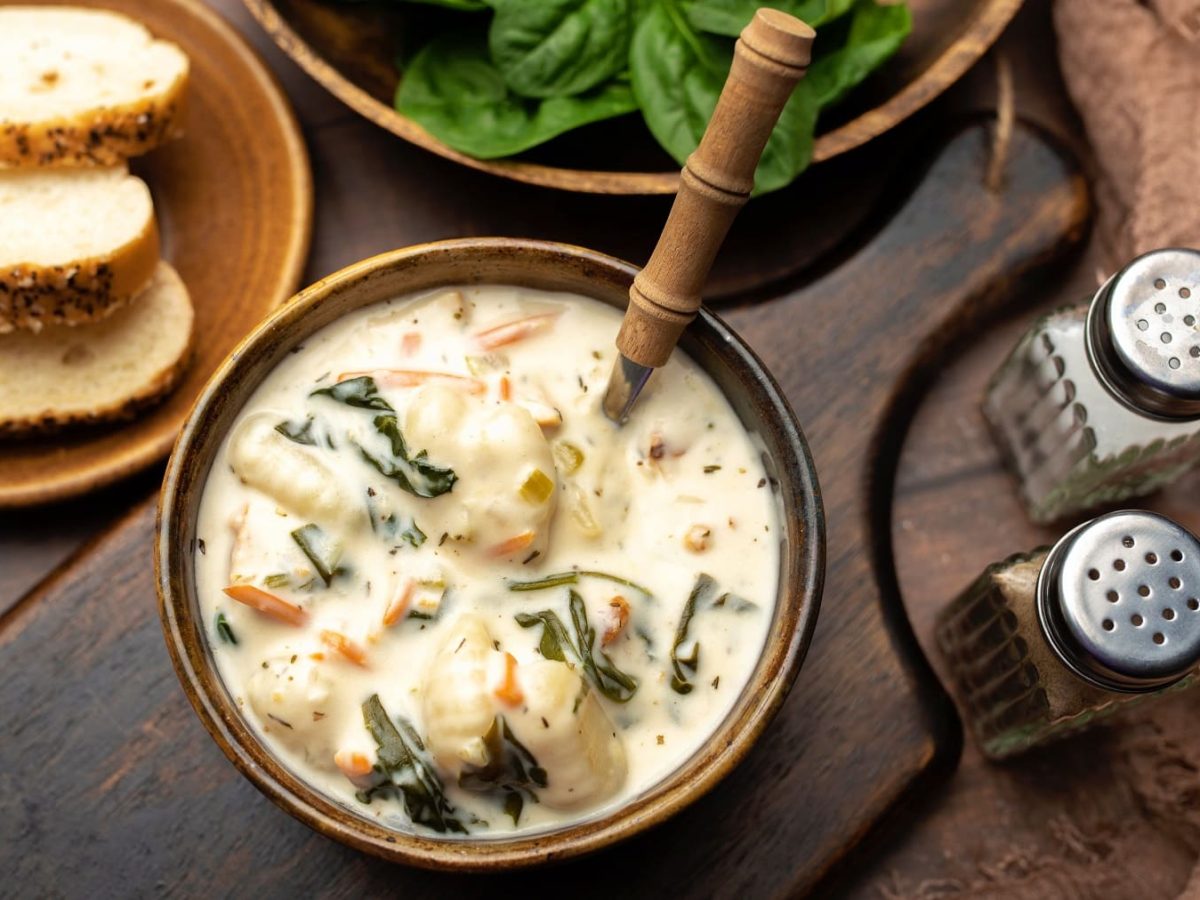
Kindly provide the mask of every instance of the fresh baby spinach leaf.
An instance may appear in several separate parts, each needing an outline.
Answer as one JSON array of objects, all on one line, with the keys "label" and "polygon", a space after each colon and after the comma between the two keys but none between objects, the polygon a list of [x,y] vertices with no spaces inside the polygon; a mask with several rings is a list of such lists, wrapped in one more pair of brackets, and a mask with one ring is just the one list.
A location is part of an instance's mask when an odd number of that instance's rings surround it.
[{"label": "fresh baby spinach leaf", "polygon": [[565,97],[583,93],[618,75],[627,65],[629,44],[632,28],[632,1],[626,0],[488,0],[495,13],[489,30],[488,43],[491,59],[512,91],[527,98]]},{"label": "fresh baby spinach leaf", "polygon": [[811,65],[805,80],[819,108],[826,108],[836,103],[893,55],[911,31],[913,18],[906,4],[881,5],[871,0],[857,0],[850,15],[821,33],[819,44],[821,52]]},{"label": "fresh baby spinach leaf", "polygon": [[683,0],[683,8],[690,25],[699,30],[736,38],[761,7],[771,7],[793,15],[815,28],[833,20],[846,13],[856,0]]},{"label": "fresh baby spinach leaf", "polygon": [[492,62],[484,36],[454,32],[439,36],[417,53],[404,71],[395,99],[395,108],[456,149],[482,159],[514,155],[577,127],[635,111],[636,103],[629,85],[616,79],[576,95],[534,99],[524,98],[511,91],[499,68]]},{"label": "fresh baby spinach leaf", "polygon": [[[699,32],[685,19],[677,0],[661,0],[638,25],[631,45],[630,66],[633,89],[647,125],[658,141],[681,165],[697,147],[719,98],[732,61],[733,42]],[[810,163],[818,107],[813,91],[802,81],[786,104],[764,150],[755,177],[754,191],[761,194],[785,186]]]}]

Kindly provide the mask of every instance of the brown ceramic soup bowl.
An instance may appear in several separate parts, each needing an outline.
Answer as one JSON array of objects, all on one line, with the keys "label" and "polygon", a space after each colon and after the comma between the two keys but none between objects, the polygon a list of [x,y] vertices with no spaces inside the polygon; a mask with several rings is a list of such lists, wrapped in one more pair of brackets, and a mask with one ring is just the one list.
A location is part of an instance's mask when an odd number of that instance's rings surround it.
[{"label": "brown ceramic soup bowl", "polygon": [[817,618],[824,564],[824,534],[821,504],[811,455],[793,414],[775,382],[741,340],[712,314],[702,310],[680,345],[712,377],[730,401],[747,430],[758,435],[784,527],[777,601],[767,641],[753,673],[733,708],[704,746],[661,782],[617,808],[556,830],[489,838],[447,839],[390,829],[318,791],[289,770],[252,732],[218,673],[198,603],[194,565],[198,509],[211,464],[231,424],[262,381],[292,348],[346,313],[389,298],[446,285],[507,284],[584,294],[621,309],[636,271],[633,265],[585,249],[552,243],[504,239],[469,239],[409,247],[359,262],[314,284],[266,319],[232,352],[206,385],[181,432],[167,468],[160,503],[155,558],[160,615],[175,669],[198,716],[229,759],[271,800],[319,832],[351,846],[388,859],[431,868],[493,870],[576,856],[626,838],[664,820],[708,791],[741,760],[783,702],[806,654]]}]

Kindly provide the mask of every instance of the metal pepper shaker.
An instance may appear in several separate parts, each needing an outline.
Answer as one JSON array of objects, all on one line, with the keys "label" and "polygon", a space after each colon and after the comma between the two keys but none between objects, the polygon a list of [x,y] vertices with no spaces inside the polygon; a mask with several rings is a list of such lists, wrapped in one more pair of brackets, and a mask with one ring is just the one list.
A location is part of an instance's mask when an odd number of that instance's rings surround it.
[{"label": "metal pepper shaker", "polygon": [[1039,320],[1020,341],[988,385],[983,410],[1007,462],[1019,479],[1022,499],[1033,521],[1049,521],[1102,504],[1146,494],[1174,479],[1200,461],[1200,252],[1190,249],[1165,249],[1142,255],[1108,280],[1088,305],[1059,310]]},{"label": "metal pepper shaker", "polygon": [[935,634],[963,716],[987,756],[999,759],[1075,731],[1129,704],[1194,683],[1200,659],[1200,540],[1166,516],[1126,509],[1101,516],[1070,531],[1051,548],[1015,555],[990,567],[939,615]]}]

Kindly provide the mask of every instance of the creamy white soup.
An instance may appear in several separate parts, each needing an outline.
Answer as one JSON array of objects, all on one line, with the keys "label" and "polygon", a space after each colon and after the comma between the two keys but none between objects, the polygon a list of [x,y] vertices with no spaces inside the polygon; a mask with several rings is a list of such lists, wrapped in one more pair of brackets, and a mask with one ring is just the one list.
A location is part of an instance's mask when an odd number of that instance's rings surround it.
[{"label": "creamy white soup", "polygon": [[438,291],[370,306],[335,322],[294,349],[253,394],[215,458],[201,501],[195,569],[201,606],[221,677],[260,739],[300,778],[359,813],[401,830],[455,836],[547,830],[589,818],[647,791],[700,748],[732,707],[761,654],[776,598],[781,526],[757,447],[711,379],[680,351],[654,375],[628,424],[619,430],[604,417],[599,404],[613,362],[620,312],[585,297],[490,285]]}]

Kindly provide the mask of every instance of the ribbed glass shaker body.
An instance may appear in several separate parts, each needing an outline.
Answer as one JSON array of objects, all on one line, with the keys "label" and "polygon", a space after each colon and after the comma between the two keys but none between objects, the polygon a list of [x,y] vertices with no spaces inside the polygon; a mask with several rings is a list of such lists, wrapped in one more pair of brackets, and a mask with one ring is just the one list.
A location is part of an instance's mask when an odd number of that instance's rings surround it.
[{"label": "ribbed glass shaker body", "polygon": [[1008,465],[1018,478],[1020,495],[1032,520],[1045,522],[1119,500],[1144,495],[1172,481],[1200,461],[1200,252],[1170,249],[1140,257],[1108,281],[1090,304],[1059,310],[1039,320],[1021,340],[991,380],[982,408]]},{"label": "ribbed glass shaker body", "polygon": [[1139,511],[1122,511],[1102,516],[1070,532],[1052,548],[1015,555],[990,567],[939,614],[935,635],[965,722],[988,757],[1002,758],[1071,733],[1132,703],[1193,684],[1200,657],[1200,541],[1165,517]]}]

